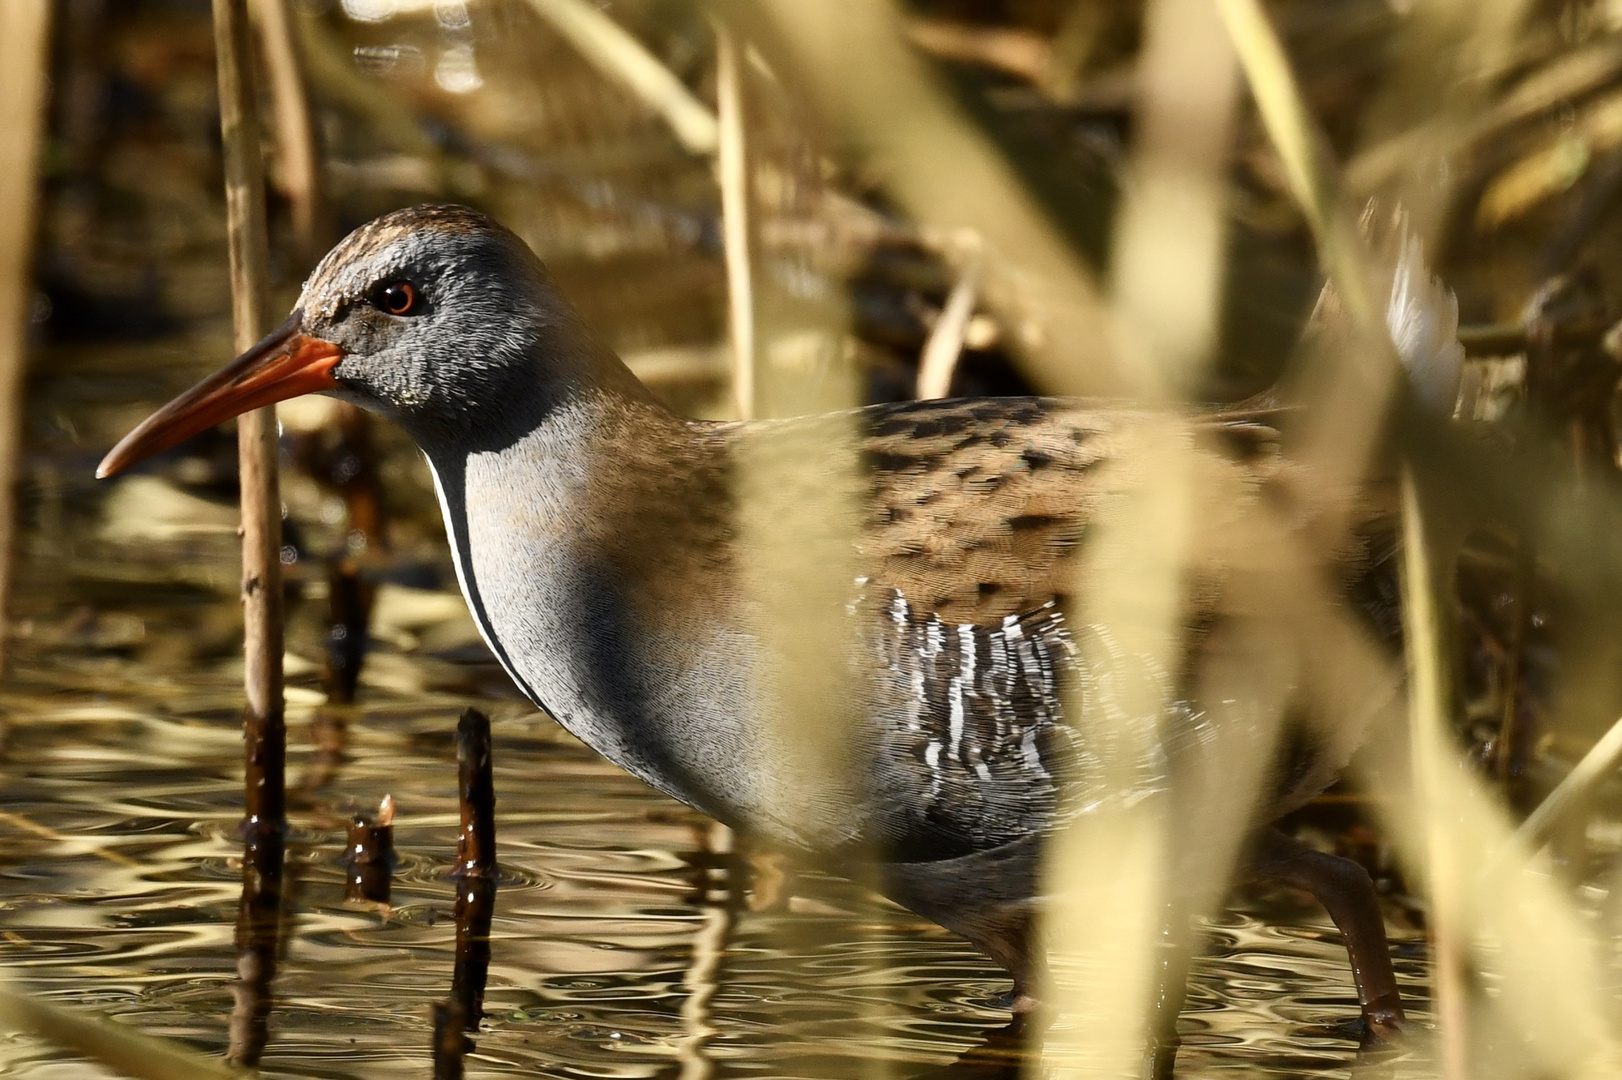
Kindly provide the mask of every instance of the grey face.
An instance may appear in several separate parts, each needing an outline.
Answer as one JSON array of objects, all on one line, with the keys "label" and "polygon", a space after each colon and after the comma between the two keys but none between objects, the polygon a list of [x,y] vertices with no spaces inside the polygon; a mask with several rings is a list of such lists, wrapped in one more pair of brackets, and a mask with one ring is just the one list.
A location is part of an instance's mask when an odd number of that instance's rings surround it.
[{"label": "grey face", "polygon": [[340,345],[345,355],[333,370],[337,394],[413,428],[425,422],[451,423],[495,402],[522,384],[534,386],[548,375],[536,369],[549,351],[540,346],[570,315],[547,281],[543,268],[518,237],[481,215],[461,207],[420,207],[388,215],[360,228],[331,251],[307,281],[299,303],[304,313],[302,333]]},{"label": "grey face", "polygon": [[505,446],[546,418],[555,408],[595,388],[612,388],[626,397],[646,397],[646,390],[582,325],[553,287],[544,268],[518,237],[475,211],[459,206],[425,205],[388,214],[358,229],[331,251],[306,283],[298,308],[285,323],[240,356],[153,414],[111,450],[97,471],[107,477],[208,427],[251,410],[309,392],[332,393],[399,422],[427,452]]}]

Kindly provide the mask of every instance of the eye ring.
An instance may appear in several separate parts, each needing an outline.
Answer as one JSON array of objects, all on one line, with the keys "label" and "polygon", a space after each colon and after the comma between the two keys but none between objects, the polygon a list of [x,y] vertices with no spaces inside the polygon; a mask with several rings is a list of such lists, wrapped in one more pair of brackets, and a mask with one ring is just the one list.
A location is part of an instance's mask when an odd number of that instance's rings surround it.
[{"label": "eye ring", "polygon": [[417,290],[409,281],[392,281],[380,285],[374,293],[373,302],[378,309],[393,316],[406,316],[418,313],[421,307],[421,297]]}]

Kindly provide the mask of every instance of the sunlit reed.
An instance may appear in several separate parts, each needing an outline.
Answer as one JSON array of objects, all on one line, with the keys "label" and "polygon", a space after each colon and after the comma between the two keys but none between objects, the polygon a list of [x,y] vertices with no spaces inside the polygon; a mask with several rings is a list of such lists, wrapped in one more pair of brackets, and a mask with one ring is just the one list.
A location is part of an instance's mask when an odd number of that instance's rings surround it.
[{"label": "sunlit reed", "polygon": [[35,303],[31,269],[39,190],[39,158],[45,118],[51,4],[46,0],[16,0],[0,6],[0,108],[9,119],[0,126],[0,204],[8,208],[0,218],[0,664],[4,661],[5,613],[9,608],[15,522],[14,490],[22,438],[23,380]]}]

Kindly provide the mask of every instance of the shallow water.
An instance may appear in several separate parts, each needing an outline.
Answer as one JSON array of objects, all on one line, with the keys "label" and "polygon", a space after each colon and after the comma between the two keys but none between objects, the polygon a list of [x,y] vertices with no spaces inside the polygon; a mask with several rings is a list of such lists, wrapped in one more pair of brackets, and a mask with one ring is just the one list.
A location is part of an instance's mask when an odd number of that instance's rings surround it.
[{"label": "shallow water", "polygon": [[[484,1027],[470,1071],[571,1077],[642,1076],[676,1072],[683,1054],[703,1054],[721,1075],[845,1076],[863,1061],[890,1061],[889,1076],[922,1075],[981,1043],[1006,1019],[993,1004],[1007,983],[963,942],[904,913],[880,907],[838,882],[801,883],[795,912],[727,914],[718,888],[699,894],[706,830],[698,818],[606,765],[539,716],[509,707],[495,726],[501,865]],[[232,932],[240,883],[238,744],[228,683],[215,679],[215,695],[160,686],[100,696],[66,688],[15,722],[4,762],[6,856],[0,870],[0,954],[41,996],[94,1006],[145,1029],[224,1051],[235,967]],[[450,986],[454,885],[447,877],[456,835],[451,709],[436,701],[370,704],[348,723],[348,761],[295,819],[289,851],[291,934],[276,982],[264,1068],[270,1075],[356,1077],[428,1073],[430,1007]],[[1330,1030],[1356,1016],[1348,968],[1322,916],[1284,907],[1271,925],[1255,909],[1223,917],[1197,970],[1185,1019],[1185,1075],[1347,1067],[1354,1046],[1346,1031]],[[400,806],[395,842],[401,858],[389,911],[344,902],[341,809],[390,792]],[[733,920],[705,1016],[693,1015],[695,973],[719,921]],[[58,1076],[59,1051],[17,1038],[4,1049],[8,1072],[21,1076]],[[312,747],[294,745],[292,783],[311,767]],[[1424,966],[1411,956],[1402,966],[1411,992],[1420,993]]]}]

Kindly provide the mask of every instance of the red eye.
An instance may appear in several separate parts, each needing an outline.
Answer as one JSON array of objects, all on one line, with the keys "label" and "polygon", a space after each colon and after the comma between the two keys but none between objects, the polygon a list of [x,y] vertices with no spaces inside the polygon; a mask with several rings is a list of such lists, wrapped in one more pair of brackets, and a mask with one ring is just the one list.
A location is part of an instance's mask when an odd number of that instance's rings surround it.
[{"label": "red eye", "polygon": [[392,315],[402,316],[414,313],[419,308],[419,295],[414,286],[407,282],[391,282],[381,287],[377,293],[376,304],[382,310]]}]

